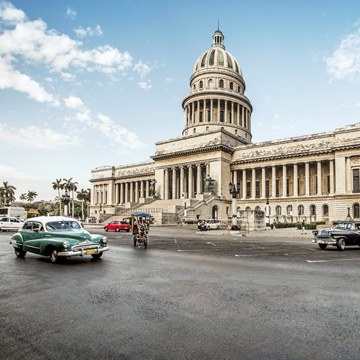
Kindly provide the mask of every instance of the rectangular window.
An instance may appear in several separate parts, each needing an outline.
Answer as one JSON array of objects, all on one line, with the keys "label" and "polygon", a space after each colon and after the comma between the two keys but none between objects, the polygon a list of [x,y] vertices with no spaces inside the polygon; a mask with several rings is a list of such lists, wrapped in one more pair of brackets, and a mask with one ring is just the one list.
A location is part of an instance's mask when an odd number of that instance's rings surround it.
[{"label": "rectangular window", "polygon": [[260,181],[256,181],[256,198],[260,198]]},{"label": "rectangular window", "polygon": [[199,122],[203,122],[203,113],[202,110],[199,114]]},{"label": "rectangular window", "polygon": [[246,196],[247,198],[251,198],[251,182],[247,182],[246,185]]},{"label": "rectangular window", "polygon": [[290,193],[290,180],[288,177],[286,180],[286,196],[288,197]]},{"label": "rectangular window", "polygon": [[265,185],[265,194],[266,192],[265,197],[268,198],[269,198],[270,194],[269,180],[266,180]]},{"label": "rectangular window", "polygon": [[280,196],[279,193],[280,195],[279,190],[279,181],[277,178],[276,183],[276,197],[279,197]]},{"label": "rectangular window", "polygon": [[353,172],[353,192],[356,193],[360,192],[360,173],[359,175],[360,169],[354,169]]}]

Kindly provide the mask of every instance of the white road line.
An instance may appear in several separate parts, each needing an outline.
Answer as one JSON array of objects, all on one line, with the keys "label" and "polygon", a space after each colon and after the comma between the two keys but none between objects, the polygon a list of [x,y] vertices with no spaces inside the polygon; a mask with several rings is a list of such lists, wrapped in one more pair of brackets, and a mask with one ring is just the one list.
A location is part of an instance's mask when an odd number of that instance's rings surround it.
[{"label": "white road line", "polygon": [[217,245],[211,242],[206,242],[206,244],[209,244],[215,246]]},{"label": "white road line", "polygon": [[317,260],[313,261],[309,260],[306,260],[306,262],[311,263],[319,263],[324,262],[341,261],[345,261],[360,260],[360,258],[352,258],[350,259],[337,259],[321,260]]}]

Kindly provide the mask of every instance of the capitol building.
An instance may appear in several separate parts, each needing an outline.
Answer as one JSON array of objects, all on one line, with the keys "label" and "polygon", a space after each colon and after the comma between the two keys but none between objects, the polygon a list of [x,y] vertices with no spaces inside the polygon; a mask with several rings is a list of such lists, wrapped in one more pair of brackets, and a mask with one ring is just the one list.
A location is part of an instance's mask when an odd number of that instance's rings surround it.
[{"label": "capitol building", "polygon": [[253,108],[245,94],[246,86],[240,66],[234,56],[224,49],[224,36],[220,30],[215,30],[211,48],[200,55],[195,63],[190,81],[190,91],[182,100],[183,116],[183,130],[181,136],[156,142],[156,151],[151,160],[140,163],[98,167],[91,171],[91,198],[90,215],[104,220],[116,215],[117,219],[125,217],[136,211],[151,213],[158,223],[175,223],[186,216],[187,220],[206,219],[217,219],[227,223],[232,216],[232,196],[229,190],[229,183],[235,185],[237,191],[236,208],[239,214],[243,211],[264,211],[268,201],[270,213],[270,222],[305,222],[342,220],[349,215],[353,218],[360,218],[360,124],[351,125],[328,132],[252,144],[251,116]]}]

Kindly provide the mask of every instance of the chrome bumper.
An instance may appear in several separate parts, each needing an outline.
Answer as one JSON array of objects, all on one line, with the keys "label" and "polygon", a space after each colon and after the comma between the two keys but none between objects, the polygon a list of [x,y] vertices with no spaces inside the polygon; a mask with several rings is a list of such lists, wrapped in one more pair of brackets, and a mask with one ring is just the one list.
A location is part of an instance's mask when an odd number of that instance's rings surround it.
[{"label": "chrome bumper", "polygon": [[109,248],[107,245],[106,247],[95,249],[94,250],[96,251],[92,254],[87,254],[87,250],[93,250],[91,249],[85,249],[76,251],[60,252],[58,254],[59,257],[63,257],[78,256],[83,256],[88,255],[99,254],[110,249]]},{"label": "chrome bumper", "polygon": [[337,240],[333,238],[325,238],[327,239],[323,238],[319,239],[318,238],[314,238],[312,241],[312,243],[324,244],[329,245],[337,245]]}]

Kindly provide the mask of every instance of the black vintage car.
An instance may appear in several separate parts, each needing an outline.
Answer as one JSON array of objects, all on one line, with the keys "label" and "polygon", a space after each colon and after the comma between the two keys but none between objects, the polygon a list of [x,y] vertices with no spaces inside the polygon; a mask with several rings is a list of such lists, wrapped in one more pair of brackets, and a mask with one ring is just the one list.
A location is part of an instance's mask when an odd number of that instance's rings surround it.
[{"label": "black vintage car", "polygon": [[313,231],[314,238],[312,241],[313,243],[317,243],[321,249],[325,249],[328,245],[337,246],[338,250],[344,250],[348,246],[360,246],[360,221],[340,221],[334,223],[330,230],[322,230],[320,233],[318,229]]}]

